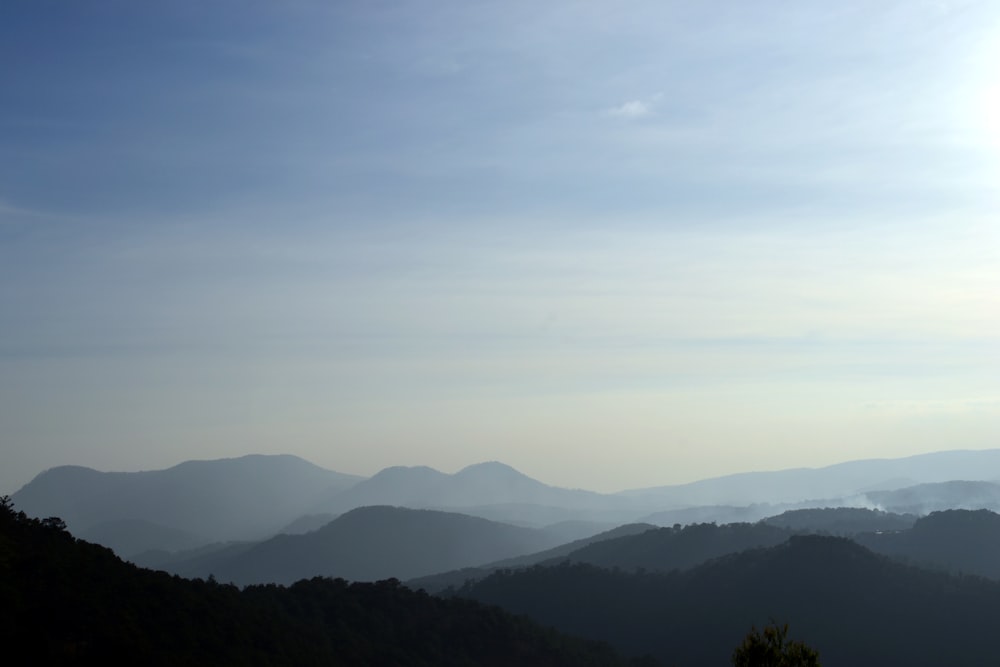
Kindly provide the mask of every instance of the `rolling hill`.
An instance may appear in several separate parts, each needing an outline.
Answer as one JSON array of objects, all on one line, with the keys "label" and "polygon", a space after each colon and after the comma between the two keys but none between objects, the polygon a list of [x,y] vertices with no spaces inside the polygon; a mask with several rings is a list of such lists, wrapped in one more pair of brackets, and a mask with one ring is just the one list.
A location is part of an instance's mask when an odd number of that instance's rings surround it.
[{"label": "rolling hill", "polygon": [[554,546],[555,540],[544,531],[494,522],[461,514],[383,506],[355,508],[317,530],[299,535],[281,535],[250,545],[235,545],[185,561],[165,562],[160,566],[184,576],[206,577],[213,574],[218,580],[242,585],[257,583],[289,583],[304,578],[327,576],[366,581],[388,578],[408,579],[538,551]]},{"label": "rolling hill", "polygon": [[917,520],[909,530],[861,534],[853,538],[861,544],[877,552],[923,566],[958,573],[982,576],[1000,581],[1000,515],[987,510],[949,510],[933,513]]},{"label": "rolling hill", "polygon": [[[303,533],[320,527],[338,515],[363,506],[387,505],[461,513],[505,523],[540,528],[558,523],[568,527],[593,525],[592,535],[612,525],[642,522],[666,525],[755,520],[784,510],[839,506],[870,507],[874,505],[915,514],[926,509],[993,507],[1000,503],[1000,485],[989,481],[1000,468],[1000,450],[941,452],[900,459],[853,461],[823,468],[744,473],[686,484],[607,494],[549,486],[499,462],[475,464],[450,475],[427,467],[390,467],[367,479],[326,470],[294,456],[252,456],[214,461],[189,461],[165,470],[128,473],[97,471],[76,466],[62,466],[42,473],[15,494],[14,499],[30,516],[63,516],[72,531],[113,547],[129,558],[149,550],[172,551],[219,542],[261,540],[281,532]],[[588,535],[583,531],[566,539]]]},{"label": "rolling hill", "polygon": [[752,623],[760,627],[772,621],[791,623],[792,636],[819,650],[823,665],[936,667],[943,664],[972,667],[996,662],[995,629],[1000,613],[1000,584],[981,579],[960,578],[907,566],[876,554],[842,537],[795,536],[776,546],[745,551],[705,563],[686,572],[635,574],[578,563],[497,572],[458,591],[458,595],[500,606],[566,632],[607,641],[626,654],[651,654],[665,664],[704,667],[727,664],[732,646]]}]

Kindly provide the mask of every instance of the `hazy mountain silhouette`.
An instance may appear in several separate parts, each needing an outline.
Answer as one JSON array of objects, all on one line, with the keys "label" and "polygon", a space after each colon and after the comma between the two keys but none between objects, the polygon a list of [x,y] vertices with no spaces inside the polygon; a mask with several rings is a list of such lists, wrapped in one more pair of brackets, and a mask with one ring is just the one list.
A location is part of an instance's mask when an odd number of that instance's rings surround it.
[{"label": "hazy mountain silhouette", "polygon": [[1000,502],[1000,485],[987,482],[951,482],[989,477],[1000,467],[1000,450],[943,452],[892,460],[853,461],[824,468],[745,473],[682,485],[606,494],[549,486],[497,461],[473,465],[451,475],[426,467],[392,467],[366,479],[326,470],[293,456],[252,456],[214,461],[190,461],[166,470],[129,473],[106,473],[76,466],[64,466],[44,472],[15,494],[15,501],[33,516],[62,516],[73,531],[136,555],[142,551],[190,546],[189,537],[202,543],[263,539],[281,532],[306,532],[320,528],[327,519],[361,506],[388,505],[458,512],[536,528],[564,521],[590,522],[601,527],[643,521],[665,525],[757,519],[784,509],[835,506],[876,506],[914,512],[943,507],[992,507]]},{"label": "hazy mountain silhouette", "polygon": [[320,514],[310,514],[299,517],[281,529],[278,533],[289,534],[303,534],[317,530],[336,518],[336,515],[328,513],[322,513]]},{"label": "hazy mountain silhouette", "polygon": [[[1000,449],[975,451],[947,451],[902,458],[852,461],[821,468],[742,473],[685,484],[604,494],[551,487],[498,462],[476,464],[451,475],[424,467],[391,467],[331,498],[322,511],[342,511],[368,504],[386,504],[457,511],[500,521],[539,526],[567,519],[611,522],[618,524],[640,521],[669,526],[705,522],[755,521],[791,509],[836,506],[869,506],[877,504],[878,492],[891,491],[918,484],[943,482],[958,479],[982,479],[994,476],[991,471],[1000,469]],[[971,497],[965,498],[956,486],[950,499],[957,503],[982,502],[984,490],[993,485],[966,488]]]},{"label": "hazy mountain silhouette", "polygon": [[616,497],[588,491],[558,488],[542,483],[500,462],[488,462],[469,466],[453,474],[446,474],[428,467],[392,467],[384,469],[372,477],[330,497],[320,509],[324,511],[343,512],[362,506],[389,505],[472,513],[485,512],[494,520],[513,521],[543,525],[565,520],[591,518],[593,513],[610,512],[626,504]]},{"label": "hazy mountain silhouette", "polygon": [[553,546],[554,539],[541,530],[509,525],[455,513],[384,506],[356,508],[317,530],[301,535],[280,535],[252,545],[238,545],[189,560],[165,563],[162,567],[182,575],[206,577],[211,574],[221,581],[243,584],[258,583],[286,583],[315,576],[329,576],[368,581],[392,577],[406,579],[483,563],[537,551]]},{"label": "hazy mountain silhouette", "polygon": [[172,552],[160,550],[151,550],[138,553],[127,560],[141,567],[167,571],[187,578],[204,578],[213,573],[218,563],[225,563],[254,547],[259,541],[233,541],[212,543],[192,549]]},{"label": "hazy mountain silhouette", "polygon": [[524,503],[501,503],[486,505],[479,505],[439,507],[435,506],[430,508],[459,512],[492,520],[533,527],[547,527],[557,524],[589,524],[600,527],[593,534],[623,523],[633,521],[641,511],[622,507],[629,502],[611,495],[603,497],[606,507],[594,507],[589,500],[582,506],[571,507],[564,498],[565,506],[558,506]]},{"label": "hazy mountain silhouette", "polygon": [[656,487],[627,491],[620,494],[642,502],[660,504],[662,510],[705,505],[744,505],[756,503],[794,503],[810,499],[850,499],[874,490],[892,490],[918,484],[959,480],[993,480],[999,476],[994,471],[1000,470],[1000,449],[985,450],[952,450],[894,459],[872,459],[851,461],[820,468],[805,468],[760,472],[748,472],[703,480],[687,484]]},{"label": "hazy mountain silhouette", "polygon": [[172,552],[192,549],[206,543],[209,538],[182,530],[160,525],[141,519],[119,519],[99,523],[77,533],[78,537],[87,541],[103,545],[114,550],[116,554],[127,559],[146,551],[155,550]]},{"label": "hazy mountain silhouette", "polygon": [[797,535],[777,546],[746,551],[708,562],[685,572],[632,574],[579,563],[497,572],[458,591],[460,595],[501,606],[567,632],[607,641],[629,654],[651,653],[665,663],[693,667],[728,664],[731,647],[752,623],[759,627],[772,620],[791,623],[794,637],[819,650],[823,664],[858,667],[967,665],[996,664],[996,619],[1000,617],[1000,585],[981,579],[961,579],[904,565],[879,556],[845,538]]},{"label": "hazy mountain silhouette", "polygon": [[892,512],[923,515],[931,512],[952,509],[985,509],[996,510],[1000,509],[1000,484],[994,482],[953,480],[945,482],[922,484],[894,490],[869,492],[864,495],[874,504]]},{"label": "hazy mountain silhouette", "polygon": [[415,588],[422,588],[430,592],[439,592],[449,587],[457,587],[472,579],[480,579],[499,569],[520,568],[560,559],[592,543],[637,534],[657,528],[651,524],[627,524],[584,538],[580,539],[538,552],[509,558],[475,567],[464,568],[409,580],[407,584]]},{"label": "hazy mountain silhouette", "polygon": [[[62,466],[43,472],[13,496],[13,501],[29,515],[43,517],[60,515],[74,533],[99,535],[110,544],[129,542],[129,549],[158,548],[178,531],[210,541],[238,539],[258,539],[272,534],[303,514],[331,492],[354,485],[361,478],[323,469],[300,458],[288,455],[251,455],[238,458],[209,461],[189,461],[165,470],[137,472],[101,472],[78,466]],[[134,521],[145,522],[148,540],[143,547],[129,528],[117,535],[113,528],[134,526]],[[164,533],[158,536],[150,525],[164,527]]]},{"label": "hazy mountain silhouette", "polygon": [[[562,544],[591,538],[599,535],[617,530],[622,526],[616,523],[580,520],[564,520],[542,526],[544,531]],[[650,524],[648,528],[654,528]]]}]

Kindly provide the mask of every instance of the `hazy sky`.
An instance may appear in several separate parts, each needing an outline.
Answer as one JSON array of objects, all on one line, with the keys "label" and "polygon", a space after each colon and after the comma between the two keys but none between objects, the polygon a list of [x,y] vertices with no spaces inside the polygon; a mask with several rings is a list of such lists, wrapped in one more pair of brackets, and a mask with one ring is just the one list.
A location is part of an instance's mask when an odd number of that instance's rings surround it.
[{"label": "hazy sky", "polygon": [[1000,443],[1000,4],[988,1],[692,2],[309,2],[54,2],[9,0],[0,7],[0,492],[11,493],[46,467],[70,463],[115,470],[160,469],[187,459],[290,452],[335,470],[369,475],[388,465],[427,464],[449,472],[481,460],[501,460],[549,483],[607,491],[685,481],[748,469],[784,468]]}]

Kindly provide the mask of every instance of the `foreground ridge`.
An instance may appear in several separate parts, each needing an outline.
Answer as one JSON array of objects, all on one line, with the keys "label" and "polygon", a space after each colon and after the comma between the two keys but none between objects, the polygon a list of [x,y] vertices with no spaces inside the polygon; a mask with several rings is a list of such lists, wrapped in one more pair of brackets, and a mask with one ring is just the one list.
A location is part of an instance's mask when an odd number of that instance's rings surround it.
[{"label": "foreground ridge", "polygon": [[407,588],[395,580],[351,584],[342,579],[315,578],[284,587],[274,585],[239,588],[209,580],[190,580],[125,564],[108,549],[73,538],[58,518],[34,519],[14,510],[8,497],[0,498],[0,640],[8,647],[19,647],[38,664],[64,665],[112,662],[122,655],[146,665],[508,665],[627,665],[605,645],[571,638],[494,608],[470,601],[441,599]]}]

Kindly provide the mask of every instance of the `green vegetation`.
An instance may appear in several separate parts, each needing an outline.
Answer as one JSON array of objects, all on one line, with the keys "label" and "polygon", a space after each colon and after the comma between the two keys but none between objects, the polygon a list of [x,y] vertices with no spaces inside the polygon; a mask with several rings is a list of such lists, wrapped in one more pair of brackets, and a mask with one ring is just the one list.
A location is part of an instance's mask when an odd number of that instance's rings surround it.
[{"label": "green vegetation", "polygon": [[759,631],[754,626],[744,640],[734,651],[732,661],[734,667],[820,667],[818,652],[800,641],[791,641],[787,640],[788,624],[781,626],[771,623]]}]

